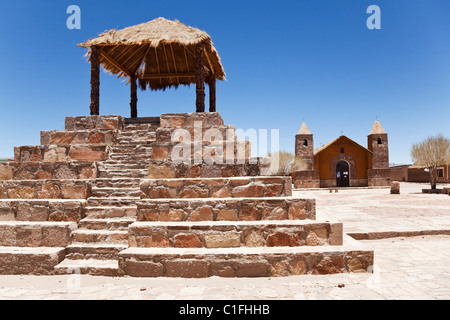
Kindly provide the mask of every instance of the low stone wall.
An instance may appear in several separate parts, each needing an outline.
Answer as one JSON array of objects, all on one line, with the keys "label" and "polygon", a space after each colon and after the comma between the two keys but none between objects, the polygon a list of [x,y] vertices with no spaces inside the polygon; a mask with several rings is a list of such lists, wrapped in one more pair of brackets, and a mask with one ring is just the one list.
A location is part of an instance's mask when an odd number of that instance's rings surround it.
[{"label": "low stone wall", "polygon": [[242,164],[208,164],[204,163],[200,164],[187,164],[183,163],[179,164],[175,164],[168,160],[152,160],[151,164],[148,171],[148,179],[193,178],[214,178],[229,177],[252,176],[263,176],[270,175],[270,158],[263,158],[251,159],[247,160]]},{"label": "low stone wall", "polygon": [[[156,142],[161,143],[175,142],[177,143],[181,141],[182,138],[186,143],[185,139],[190,139],[190,141],[194,141],[200,135],[202,141],[220,140],[225,141],[237,141],[236,131],[234,126],[230,125],[225,125],[221,126],[204,126],[182,127],[160,127],[156,129]],[[184,129],[187,131],[179,131],[179,129]]]},{"label": "low stone wall", "polygon": [[369,169],[367,170],[368,174],[368,186],[390,186],[391,182],[390,175],[390,169]]},{"label": "low stone wall", "polygon": [[362,251],[310,252],[296,252],[291,248],[280,248],[275,252],[265,253],[265,248],[252,248],[244,253],[240,253],[230,249],[208,249],[208,251],[196,252],[200,249],[181,249],[176,253],[168,253],[167,249],[141,248],[129,248],[120,253],[119,267],[127,275],[138,277],[169,277],[202,278],[215,276],[224,277],[272,277],[311,274],[333,274],[345,272],[370,272],[373,262],[373,251]]},{"label": "low stone wall", "polygon": [[7,162],[5,163],[0,163],[0,180],[35,180],[58,179],[96,179],[98,176],[98,170],[96,162],[25,162],[27,163],[19,162]]},{"label": "low stone wall", "polygon": [[69,132],[65,131],[41,131],[41,145],[113,145],[117,144],[118,131],[116,130],[100,131],[102,130],[94,130],[90,131],[73,131]]},{"label": "low stone wall", "polygon": [[41,146],[26,146],[14,147],[14,160],[17,162],[38,162],[42,161],[47,162],[80,161],[103,161],[107,159],[108,147],[104,145],[103,146],[91,145],[67,145],[65,146],[43,145]]},{"label": "low stone wall", "polygon": [[230,163],[232,164],[247,161],[251,156],[251,146],[250,141],[222,141],[218,142],[204,141],[199,142],[184,143],[156,143],[152,145],[152,159],[169,159],[172,161],[182,161],[192,163],[195,161],[199,161],[209,163]]},{"label": "low stone wall", "polygon": [[160,125],[162,128],[181,127],[192,127],[196,124],[201,123],[202,126],[223,126],[224,122],[219,113],[215,112],[203,112],[199,113],[184,113],[166,114],[162,114],[160,118]]},{"label": "low stone wall", "polygon": [[284,198],[280,197],[275,199],[261,198],[244,199],[236,198],[214,199],[215,200],[201,199],[174,199],[142,200],[136,202],[137,206],[137,221],[247,221],[270,220],[301,220],[308,219],[315,220],[315,199],[304,199]]},{"label": "low stone wall", "polygon": [[0,221],[52,221],[56,222],[60,221],[71,222],[78,222],[85,217],[85,206],[86,200],[0,200]]},{"label": "low stone wall", "polygon": [[293,183],[295,188],[319,188],[320,186],[320,182],[319,171],[317,170],[313,170],[309,171],[295,171],[291,173]]},{"label": "low stone wall", "polygon": [[91,194],[91,180],[11,180],[9,181],[0,181],[0,199],[87,199]]},{"label": "low stone wall", "polygon": [[111,115],[104,116],[88,116],[66,117],[65,120],[65,130],[69,131],[88,130],[122,130],[125,122],[125,118],[121,116]]},{"label": "low stone wall", "polygon": [[55,274],[55,266],[63,260],[65,256],[65,248],[61,248],[43,247],[39,248],[15,247],[9,247],[5,248],[0,248],[0,274],[12,275],[16,274],[35,275],[51,275]]},{"label": "low stone wall", "polygon": [[304,224],[289,222],[275,224],[271,223],[236,223],[231,225],[213,224],[199,224],[195,225],[180,222],[161,224],[137,222],[129,226],[128,233],[129,247],[165,247],[188,248],[207,248],[250,247],[273,247],[286,246],[290,247],[305,246],[342,245],[342,224],[334,224],[317,222]]},{"label": "low stone wall", "polygon": [[290,177],[238,177],[240,178],[180,179],[143,180],[140,185],[142,199],[171,198],[212,198],[245,197],[267,197],[292,196],[292,183]]},{"label": "low stone wall", "polygon": [[77,227],[77,223],[59,222],[0,222],[0,246],[11,247],[65,247],[72,243],[72,233]]}]

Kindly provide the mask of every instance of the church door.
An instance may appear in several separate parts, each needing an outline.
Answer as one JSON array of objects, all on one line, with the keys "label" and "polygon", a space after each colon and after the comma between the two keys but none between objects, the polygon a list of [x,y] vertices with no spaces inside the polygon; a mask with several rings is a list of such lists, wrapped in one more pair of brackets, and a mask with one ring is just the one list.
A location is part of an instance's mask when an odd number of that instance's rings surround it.
[{"label": "church door", "polygon": [[349,164],[345,161],[339,161],[336,166],[336,175],[337,187],[349,187]]}]

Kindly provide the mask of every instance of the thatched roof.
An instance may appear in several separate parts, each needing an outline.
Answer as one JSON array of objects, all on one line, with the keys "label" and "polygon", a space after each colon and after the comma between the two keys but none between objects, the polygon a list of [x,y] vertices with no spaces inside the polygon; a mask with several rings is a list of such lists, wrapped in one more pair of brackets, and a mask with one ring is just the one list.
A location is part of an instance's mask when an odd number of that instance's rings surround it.
[{"label": "thatched roof", "polygon": [[[99,36],[77,45],[86,48],[97,46],[101,48],[100,62],[106,71],[124,78],[129,78],[133,75],[137,76],[141,89],[145,90],[148,86],[153,90],[162,90],[174,86],[195,84],[195,57],[197,44],[203,43],[205,54],[205,70],[206,78],[211,77],[220,80],[225,80],[225,73],[218,54],[212,43],[211,38],[206,32],[185,25],[176,20],[172,21],[163,18],[159,18],[149,22],[119,30],[113,29],[105,32]],[[90,59],[90,49],[87,54]]]}]

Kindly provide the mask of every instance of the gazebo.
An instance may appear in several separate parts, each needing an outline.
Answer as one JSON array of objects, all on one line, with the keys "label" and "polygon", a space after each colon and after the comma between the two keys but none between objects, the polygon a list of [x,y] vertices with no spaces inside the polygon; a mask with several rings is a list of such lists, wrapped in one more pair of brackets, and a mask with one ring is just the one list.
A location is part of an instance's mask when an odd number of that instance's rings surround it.
[{"label": "gazebo", "polygon": [[218,54],[212,43],[211,38],[207,33],[198,29],[184,25],[177,20],[173,21],[162,18],[159,18],[148,22],[120,30],[113,29],[105,32],[98,37],[77,45],[84,48],[88,48],[87,57],[91,64],[91,94],[90,111],[91,115],[99,115],[100,64],[108,72],[122,78],[128,79],[127,84],[130,84],[131,96],[130,108],[132,118],[137,118],[137,85],[142,89],[161,90],[182,85],[196,84],[196,112],[205,112],[205,83],[209,85],[210,112],[216,112],[216,79],[225,80],[225,73]]}]

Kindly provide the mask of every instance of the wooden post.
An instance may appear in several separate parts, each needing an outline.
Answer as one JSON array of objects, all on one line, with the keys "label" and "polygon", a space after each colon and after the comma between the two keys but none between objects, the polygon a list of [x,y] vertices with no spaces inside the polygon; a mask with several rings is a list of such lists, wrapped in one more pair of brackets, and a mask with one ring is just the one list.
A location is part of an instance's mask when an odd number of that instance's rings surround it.
[{"label": "wooden post", "polygon": [[216,80],[214,76],[215,75],[212,75],[210,80],[209,81],[209,91],[210,107],[209,111],[212,112],[216,112]]},{"label": "wooden post", "polygon": [[130,95],[131,99],[130,104],[131,114],[131,118],[137,118],[137,100],[138,102],[137,93],[137,88],[136,77],[134,74],[130,79],[131,83],[130,84],[130,89],[131,93]]},{"label": "wooden post", "polygon": [[196,112],[205,112],[205,86],[204,63],[204,54],[203,43],[199,43],[196,47]]},{"label": "wooden post", "polygon": [[90,115],[99,115],[99,104],[100,70],[100,47],[94,46],[89,49],[91,49],[90,61],[91,65],[91,92],[90,99],[91,97],[90,108]]}]

